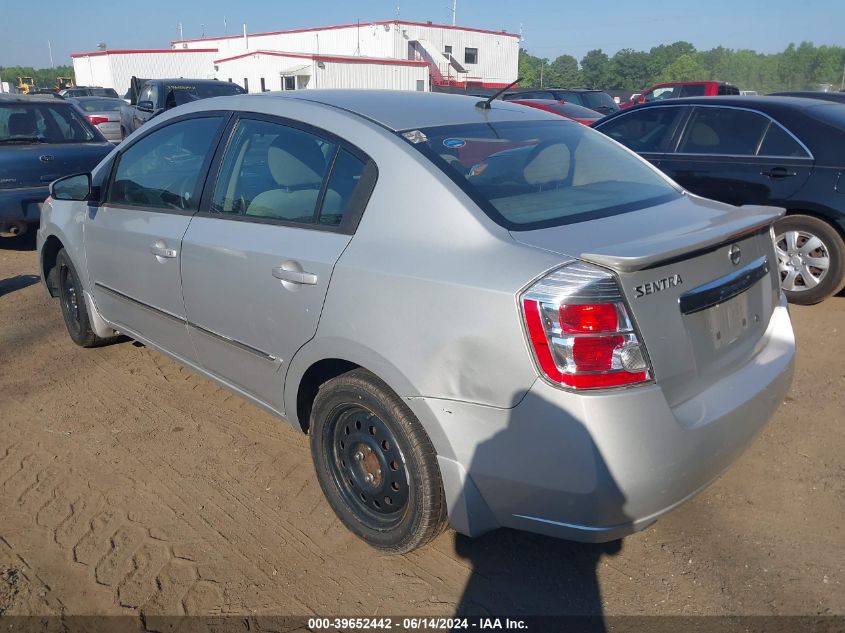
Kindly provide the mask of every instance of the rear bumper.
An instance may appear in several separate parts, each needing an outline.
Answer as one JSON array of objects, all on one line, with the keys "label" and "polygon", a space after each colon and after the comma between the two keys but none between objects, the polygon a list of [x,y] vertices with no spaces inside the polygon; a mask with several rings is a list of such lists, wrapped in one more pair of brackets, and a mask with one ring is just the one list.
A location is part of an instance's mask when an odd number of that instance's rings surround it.
[{"label": "rear bumper", "polygon": [[644,528],[707,486],[738,458],[783,400],[792,381],[795,347],[790,319],[785,304],[776,309],[765,335],[765,344],[755,357],[701,394],[671,409],[658,385],[590,395],[575,395],[538,381],[513,409],[500,409],[470,404],[427,399],[426,411],[436,417],[443,434],[438,451],[451,522],[457,530],[474,536],[501,525],[581,541],[610,541]]},{"label": "rear bumper", "polygon": [[49,196],[49,188],[45,186],[13,189],[0,189],[0,225],[11,222],[37,223],[40,219],[41,204]]}]

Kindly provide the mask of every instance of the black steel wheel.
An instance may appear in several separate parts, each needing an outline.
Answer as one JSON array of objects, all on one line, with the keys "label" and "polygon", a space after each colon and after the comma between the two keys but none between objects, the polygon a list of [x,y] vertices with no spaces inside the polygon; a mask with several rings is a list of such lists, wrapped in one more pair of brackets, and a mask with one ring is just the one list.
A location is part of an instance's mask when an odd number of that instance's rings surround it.
[{"label": "black steel wheel", "polygon": [[339,519],[355,534],[376,548],[394,553],[411,551],[435,537],[445,526],[446,506],[434,448],[412,412],[382,381],[366,370],[358,369],[332,379],[321,386],[313,404],[310,429],[312,454],[318,479],[326,497]]},{"label": "black steel wheel", "polygon": [[83,288],[78,275],[66,251],[62,248],[57,255],[56,263],[59,297],[63,318],[70,337],[78,345],[84,347],[94,347],[106,344],[117,340],[118,336],[103,338],[98,336],[92,329],[84,295]]},{"label": "black steel wheel", "polygon": [[341,406],[330,416],[328,432],[323,436],[331,445],[325,448],[331,455],[330,467],[332,475],[350,509],[363,520],[388,528],[398,524],[407,505],[409,484],[405,462],[397,441],[390,429],[377,415],[359,405]]}]

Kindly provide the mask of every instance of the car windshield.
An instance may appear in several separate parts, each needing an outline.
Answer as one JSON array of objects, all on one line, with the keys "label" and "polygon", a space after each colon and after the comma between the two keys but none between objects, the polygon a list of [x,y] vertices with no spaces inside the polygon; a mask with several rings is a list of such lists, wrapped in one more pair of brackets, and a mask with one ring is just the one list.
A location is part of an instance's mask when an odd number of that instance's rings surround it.
[{"label": "car windshield", "polygon": [[119,99],[106,98],[102,99],[88,99],[77,102],[78,107],[80,108],[85,112],[105,112],[120,111],[122,105],[125,105],[125,102]]},{"label": "car windshield", "polygon": [[27,104],[23,103],[0,104],[0,144],[29,143],[73,143],[99,140],[98,135],[76,110],[68,104],[58,102],[54,104],[50,103]]},{"label": "car windshield", "polygon": [[186,83],[180,84],[174,84],[165,86],[167,93],[168,107],[181,105],[202,99],[220,96],[228,96],[246,93],[241,87],[235,84],[227,82],[206,82],[195,84]]},{"label": "car windshield", "polygon": [[600,133],[572,121],[556,121],[506,122],[449,126],[406,131],[401,134],[467,192],[492,219],[508,229],[525,230],[570,223],[632,211],[671,200],[682,194],[654,168]]},{"label": "car windshield", "polygon": [[619,109],[615,101],[607,93],[598,91],[596,92],[584,92],[581,96],[585,106],[594,110],[601,108],[609,108],[615,110]]}]

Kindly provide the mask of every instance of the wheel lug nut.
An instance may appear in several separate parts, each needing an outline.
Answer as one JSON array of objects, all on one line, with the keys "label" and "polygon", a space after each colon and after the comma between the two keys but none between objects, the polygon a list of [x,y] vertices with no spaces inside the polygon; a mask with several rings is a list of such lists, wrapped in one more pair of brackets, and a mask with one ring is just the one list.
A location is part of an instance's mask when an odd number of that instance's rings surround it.
[{"label": "wheel lug nut", "polygon": [[356,452],[354,457],[356,461],[360,461],[363,460],[364,456],[362,452],[361,451],[357,451],[359,452]]},{"label": "wheel lug nut", "polygon": [[365,477],[365,481],[368,483],[372,483],[374,479],[373,475],[368,473]]}]

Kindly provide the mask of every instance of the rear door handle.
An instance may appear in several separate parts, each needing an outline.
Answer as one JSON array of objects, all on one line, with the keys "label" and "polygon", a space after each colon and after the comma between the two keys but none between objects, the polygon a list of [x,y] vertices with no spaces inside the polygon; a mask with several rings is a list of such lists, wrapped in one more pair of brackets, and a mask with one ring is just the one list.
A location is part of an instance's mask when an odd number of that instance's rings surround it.
[{"label": "rear door handle", "polygon": [[148,246],[151,253],[158,257],[170,259],[171,258],[177,258],[177,250],[175,249],[168,248],[162,240],[159,240]]},{"label": "rear door handle", "polygon": [[272,269],[272,275],[277,279],[303,285],[317,285],[318,277],[316,274],[299,270],[292,270],[282,267],[277,267]]},{"label": "rear door handle", "polygon": [[782,167],[775,167],[771,169],[761,172],[761,175],[774,179],[781,179],[797,175],[797,172],[789,172],[786,168]]}]

